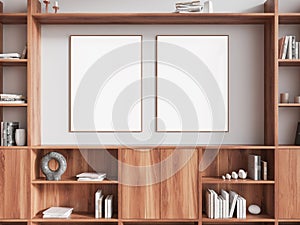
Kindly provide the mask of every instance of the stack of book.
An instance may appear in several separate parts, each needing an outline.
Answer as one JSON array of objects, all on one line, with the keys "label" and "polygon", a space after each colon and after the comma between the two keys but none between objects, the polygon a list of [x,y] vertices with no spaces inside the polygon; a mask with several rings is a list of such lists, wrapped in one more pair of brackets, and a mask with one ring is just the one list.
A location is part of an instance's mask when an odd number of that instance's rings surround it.
[{"label": "stack of book", "polygon": [[[106,217],[107,219],[112,218],[113,212],[113,195],[107,195],[105,199],[105,201],[104,198],[104,195],[102,194],[102,190],[98,189],[96,193],[95,194],[95,218],[103,218],[103,214],[105,219]],[[104,209],[103,206],[103,199],[104,201],[104,205]],[[104,210],[104,215],[103,213]]]},{"label": "stack of book", "polygon": [[296,40],[296,36],[294,35],[288,35],[290,36],[285,36],[279,39],[279,49],[278,54],[279,59],[300,59],[300,42],[297,42]]},{"label": "stack of book", "polygon": [[257,180],[267,180],[268,173],[267,170],[267,162],[262,160],[261,161],[261,156],[257,155],[249,155],[248,158],[248,175],[250,179]]},{"label": "stack of book", "polygon": [[235,212],[236,212],[236,217],[239,219],[246,219],[246,199],[239,195],[235,192],[234,191],[230,191],[228,192],[222,189],[220,195],[212,189],[208,189],[206,192],[206,211],[208,218],[215,219],[225,219],[232,218]]},{"label": "stack of book", "polygon": [[200,5],[200,1],[190,1],[192,2],[188,2],[176,3],[176,11],[174,12],[179,13],[196,13],[194,12],[198,13],[202,11],[203,7],[203,6]]},{"label": "stack of book", "polygon": [[81,173],[77,175],[76,174],[77,180],[78,181],[103,181],[106,177],[106,173],[102,173],[88,172],[83,172],[85,173]]},{"label": "stack of book", "polygon": [[22,56],[18,53],[3,53],[5,54],[0,54],[0,59],[20,59],[21,57]]},{"label": "stack of book", "polygon": [[26,99],[23,95],[13,94],[0,94],[0,104],[21,104],[25,103]]},{"label": "stack of book", "polygon": [[50,219],[52,218],[65,219],[69,218],[72,213],[73,209],[74,208],[58,207],[51,207],[43,212],[43,218],[48,219],[46,218]]},{"label": "stack of book", "polygon": [[16,129],[20,128],[19,127],[19,122],[1,122],[1,146],[15,146],[16,144],[15,139],[15,135]]}]

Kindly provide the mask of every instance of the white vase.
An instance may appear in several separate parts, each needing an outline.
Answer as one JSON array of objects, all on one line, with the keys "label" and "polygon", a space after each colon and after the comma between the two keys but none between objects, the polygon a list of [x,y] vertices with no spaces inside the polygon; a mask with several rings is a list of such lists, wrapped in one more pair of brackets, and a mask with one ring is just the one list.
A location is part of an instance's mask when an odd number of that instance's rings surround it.
[{"label": "white vase", "polygon": [[17,146],[25,146],[26,142],[26,133],[25,129],[16,129],[15,135],[15,139]]}]

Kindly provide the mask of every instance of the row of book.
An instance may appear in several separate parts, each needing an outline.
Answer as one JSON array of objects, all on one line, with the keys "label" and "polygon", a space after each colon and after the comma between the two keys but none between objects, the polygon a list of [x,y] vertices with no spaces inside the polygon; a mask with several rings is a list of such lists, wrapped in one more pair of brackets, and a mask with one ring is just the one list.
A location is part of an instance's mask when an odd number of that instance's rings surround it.
[{"label": "row of book", "polygon": [[176,8],[175,12],[178,13],[185,13],[198,12],[198,13],[202,11],[203,7],[203,6],[200,5],[200,1],[192,1],[188,2],[182,2],[176,3],[175,8],[176,6]]},{"label": "row of book", "polygon": [[1,122],[1,146],[14,146],[16,145],[15,136],[16,129],[19,129],[19,122]]},{"label": "row of book", "polygon": [[103,181],[106,177],[106,173],[94,172],[83,172],[85,173],[81,173],[76,175],[77,179],[77,181]]},{"label": "row of book", "polygon": [[248,155],[248,175],[250,179],[257,180],[267,180],[268,178],[268,172],[267,166],[268,168],[268,164],[267,162],[262,160],[260,155]]},{"label": "row of book", "polygon": [[230,191],[228,192],[222,189],[220,194],[219,194],[215,191],[211,189],[207,189],[206,194],[206,213],[209,219],[225,219],[232,218],[235,214],[238,219],[246,219],[246,199],[239,195],[235,192],[234,191]]},{"label": "row of book", "polygon": [[290,35],[280,38],[279,40],[278,47],[279,45],[278,55],[279,59],[300,59],[300,42],[297,42],[296,40],[296,36],[294,35]]},{"label": "row of book", "polygon": [[26,98],[22,95],[16,94],[0,94],[0,104],[22,104],[26,102]]},{"label": "row of book", "polygon": [[[108,219],[112,218],[113,212],[113,195],[107,195],[105,198],[103,194],[102,195],[102,190],[98,189],[95,194],[95,218],[103,218],[103,217]],[[104,208],[103,206],[104,204]]]}]

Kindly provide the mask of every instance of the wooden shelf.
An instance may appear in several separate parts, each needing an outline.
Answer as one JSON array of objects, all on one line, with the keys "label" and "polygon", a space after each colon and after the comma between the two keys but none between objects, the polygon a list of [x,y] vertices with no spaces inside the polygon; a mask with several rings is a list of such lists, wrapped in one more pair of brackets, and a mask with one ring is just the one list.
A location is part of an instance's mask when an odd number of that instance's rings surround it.
[{"label": "wooden shelf", "polygon": [[249,145],[223,145],[219,146],[207,146],[201,147],[206,150],[212,149],[229,150],[274,150],[275,148],[275,146],[265,146],[255,145],[257,146]]},{"label": "wooden shelf", "polygon": [[65,13],[51,14],[38,13],[32,15],[39,23],[44,24],[263,24],[274,19],[274,13],[209,13],[211,14],[203,13],[192,13],[188,14],[168,13]]},{"label": "wooden shelf", "polygon": [[27,146],[0,146],[0,150],[26,150],[30,148]]},{"label": "wooden shelf", "polygon": [[0,65],[5,66],[26,66],[28,61],[27,59],[0,59]]},{"label": "wooden shelf", "polygon": [[212,219],[208,218],[206,214],[203,214],[202,219],[203,222],[216,223],[222,223],[220,222],[229,223],[237,223],[242,222],[240,223],[251,222],[273,222],[276,220],[270,216],[265,214],[255,215],[247,214],[246,219],[239,219],[235,218],[225,219]]},{"label": "wooden shelf", "polygon": [[[55,146],[49,145],[42,145],[40,146],[32,146],[32,149],[39,150],[49,149],[58,150],[70,150],[87,149],[91,149],[108,150],[117,150],[118,148],[118,146],[93,146],[95,145],[87,146],[88,145],[82,146],[60,145]],[[122,147],[121,145],[120,148]]]},{"label": "wooden shelf", "polygon": [[4,103],[1,104],[0,102],[0,107],[27,107],[27,103],[16,103],[18,104],[12,103],[8,103],[2,104]]},{"label": "wooden shelf", "polygon": [[281,107],[300,107],[300,104],[298,103],[279,103],[278,106]]},{"label": "wooden shelf", "polygon": [[300,60],[298,59],[291,59],[293,60],[287,59],[280,59],[278,60],[279,66],[300,66]]},{"label": "wooden shelf", "polygon": [[0,219],[0,223],[27,223],[28,221],[29,220],[23,219]]},{"label": "wooden shelf", "polygon": [[300,13],[280,13],[279,16],[279,24],[300,24]]},{"label": "wooden shelf", "polygon": [[300,149],[300,146],[290,145],[282,145],[278,146],[278,149]]},{"label": "wooden shelf", "polygon": [[92,184],[103,185],[118,184],[118,181],[114,180],[95,181],[78,181],[74,179],[69,179],[57,181],[48,181],[43,178],[39,179],[37,179],[32,181],[31,183],[34,184],[71,184],[75,185],[86,184]]},{"label": "wooden shelf", "polygon": [[214,177],[202,177],[202,183],[205,184],[239,184],[275,184],[275,181],[269,180],[257,180],[259,181],[247,179],[243,180],[242,179],[234,180],[235,179],[227,180],[223,180],[222,178]]},{"label": "wooden shelf", "polygon": [[27,14],[25,13],[2,13],[4,14],[0,14],[0,23],[5,24],[26,24],[27,22]]},{"label": "wooden shelf", "polygon": [[117,214],[114,215],[112,219],[104,219],[106,218],[96,219],[94,216],[94,214],[82,213],[72,213],[72,215],[67,219],[44,219],[42,218],[42,214],[40,213],[32,219],[32,222],[40,222],[38,223],[47,222],[118,222],[117,215]]}]

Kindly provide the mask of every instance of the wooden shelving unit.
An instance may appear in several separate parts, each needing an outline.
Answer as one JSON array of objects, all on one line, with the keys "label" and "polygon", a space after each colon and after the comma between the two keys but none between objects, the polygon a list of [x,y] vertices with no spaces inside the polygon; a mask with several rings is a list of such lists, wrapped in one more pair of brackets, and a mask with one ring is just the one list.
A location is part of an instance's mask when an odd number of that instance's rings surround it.
[{"label": "wooden shelving unit", "polygon": [[[300,171],[293,171],[297,166],[297,159],[300,160],[299,146],[280,146],[278,142],[278,107],[299,107],[299,104],[278,104],[278,70],[280,66],[300,66],[300,60],[277,60],[279,24],[300,24],[300,13],[278,13],[278,0],[266,0],[264,13],[223,13],[201,14],[149,13],[65,13],[51,14],[41,13],[41,4],[39,0],[27,0],[27,13],[0,13],[1,24],[27,24],[28,59],[16,60],[0,60],[0,67],[15,67],[22,66],[27,67],[27,90],[28,104],[0,105],[4,109],[12,107],[24,107],[27,115],[28,147],[0,147],[0,169],[5,172],[0,174],[0,199],[2,203],[0,207],[0,223],[30,225],[47,224],[115,224],[122,225],[145,224],[192,225],[219,224],[254,224],[277,225],[292,222],[300,222],[300,214],[295,211],[289,214],[286,209],[300,207],[300,186],[296,181]],[[188,160],[184,157],[173,158],[169,156],[175,151],[176,146],[163,146],[147,151],[135,151],[142,149],[151,149],[151,146],[66,146],[62,145],[50,146],[42,145],[41,138],[41,27],[48,24],[57,25],[75,25],[136,24],[155,25],[166,24],[175,25],[196,24],[216,25],[244,25],[253,24],[262,25],[264,30],[264,118],[265,128],[264,133],[265,145],[180,146],[180,153],[189,155]],[[246,198],[248,203],[261,205],[263,211],[259,216],[247,215],[247,219],[241,220],[235,218],[218,220],[208,219],[204,212],[205,192],[207,188],[213,188],[218,191],[223,188],[235,190]],[[259,154],[269,164],[268,181],[242,180],[222,180],[221,176],[228,172],[237,171],[241,168],[247,169],[247,158],[248,154]],[[56,151],[64,155],[68,162],[68,168],[61,181],[47,181],[39,168],[40,159],[50,151]],[[113,194],[115,214],[112,219],[94,219],[94,192],[100,188],[104,191],[104,195]],[[75,178],[76,174],[86,171],[95,171],[94,167],[88,164],[86,159],[100,159],[101,163],[98,163],[102,170],[107,172],[109,180],[98,182],[78,182]],[[41,212],[52,206],[69,206],[75,209],[70,219],[43,219]],[[206,151],[209,153],[218,150],[217,158],[204,170],[198,171]],[[184,163],[183,167],[171,175],[167,174],[168,170],[179,163]],[[127,183],[137,183],[146,178],[149,185],[132,186]],[[163,160],[170,157],[163,167],[153,167]],[[49,163],[52,169],[56,168],[56,163]],[[169,178],[162,181],[158,179],[165,176]],[[284,173],[292,175],[284,178]]]}]

